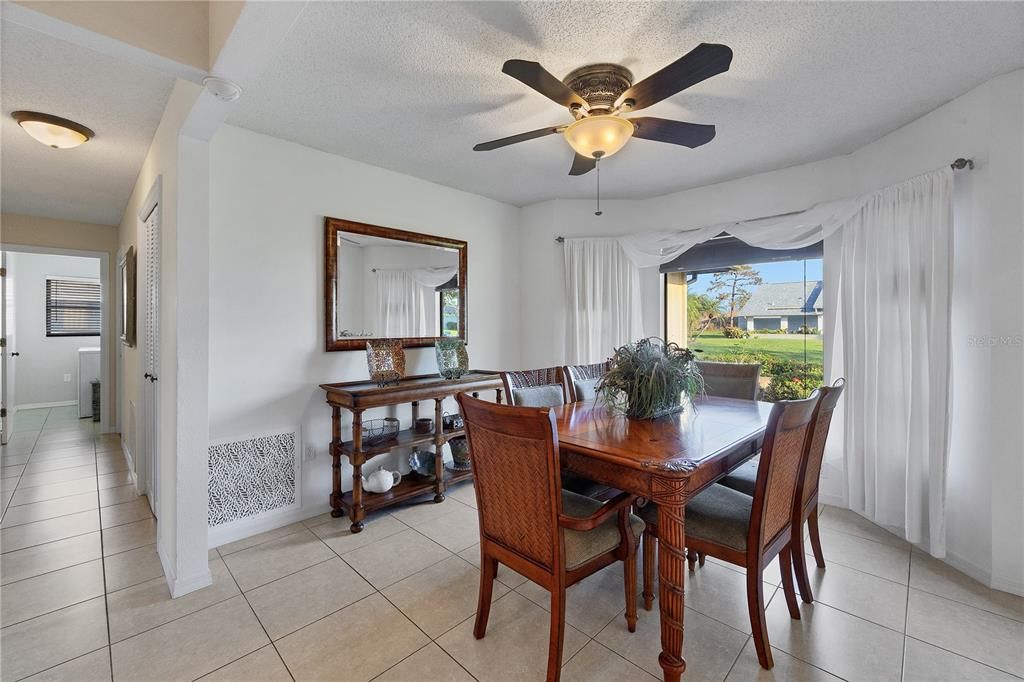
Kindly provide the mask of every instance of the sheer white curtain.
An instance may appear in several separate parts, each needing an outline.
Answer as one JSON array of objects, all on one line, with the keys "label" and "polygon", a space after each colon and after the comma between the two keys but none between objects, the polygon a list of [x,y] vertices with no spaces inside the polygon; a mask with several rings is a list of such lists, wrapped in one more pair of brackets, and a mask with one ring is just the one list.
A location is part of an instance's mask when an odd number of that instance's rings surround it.
[{"label": "sheer white curtain", "polygon": [[435,288],[452,279],[458,272],[457,266],[432,268],[404,269],[377,269],[377,315],[379,335],[387,337],[430,337],[439,335],[439,311],[435,303]]},{"label": "sheer white curtain", "polygon": [[909,542],[925,545],[934,556],[945,555],[945,493],[949,435],[952,247],[952,170],[945,168],[872,193],[842,229],[841,237],[825,242],[840,265],[838,295],[840,309],[834,334],[842,343],[840,359],[846,377],[844,447],[849,507],[879,524],[901,531]]},{"label": "sheer white curtain", "polygon": [[[826,381],[847,377],[842,414],[835,415],[826,452],[826,466],[844,472],[844,495],[850,508],[924,546],[937,557],[945,554],[945,496],[950,394],[950,316],[952,265],[952,171],[947,167],[871,193],[818,204],[804,211],[764,219],[720,224],[694,230],[628,235],[617,239],[622,252],[636,269],[668,262],[692,247],[725,231],[751,245],[771,249],[793,249],[825,240],[826,314],[825,353]],[[622,287],[619,304],[630,308],[616,320],[639,320],[640,300],[628,294],[637,290],[624,268],[617,278],[604,274],[615,270],[605,262],[599,280],[587,280],[583,267],[600,252],[581,253],[579,243],[572,252],[567,239],[566,268],[570,300],[570,354],[585,362],[599,360],[595,347],[598,334],[623,335],[622,327],[590,329],[591,321],[604,312],[577,303],[586,296],[586,286],[605,287],[613,282]],[[613,251],[605,244],[601,253],[609,254]],[[613,294],[599,293],[603,302]]]},{"label": "sheer white curtain", "polygon": [[567,302],[567,359],[569,363],[593,363],[605,360],[611,356],[615,348],[640,338],[642,333],[639,272],[625,252],[617,239],[588,239],[566,238],[563,245],[564,251]]}]

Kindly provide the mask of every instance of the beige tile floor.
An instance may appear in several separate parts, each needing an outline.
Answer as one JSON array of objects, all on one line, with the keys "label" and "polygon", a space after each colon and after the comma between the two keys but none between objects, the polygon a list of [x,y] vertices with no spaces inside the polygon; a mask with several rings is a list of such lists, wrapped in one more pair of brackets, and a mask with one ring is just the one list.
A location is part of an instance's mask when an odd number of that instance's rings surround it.
[{"label": "beige tile floor", "polygon": [[[454,488],[445,504],[417,504],[374,516],[358,536],[326,514],[210,551],[213,586],[171,601],[155,549],[155,525],[144,498],[134,496],[115,437],[94,436],[91,422],[79,422],[70,409],[19,412],[16,434],[0,454],[4,513],[0,529],[0,680],[416,680],[535,680],[543,678],[549,622],[546,593],[508,569],[500,570],[486,639],[472,639],[479,563],[472,486]],[[802,606],[802,621],[789,620],[775,566],[767,572],[768,622],[777,667],[771,672],[759,669],[749,633],[742,571],[711,560],[688,580],[686,624],[687,680],[1020,680],[1024,672],[1024,599],[990,590],[850,512],[827,507],[821,517],[828,570],[813,572],[817,603]],[[641,612],[636,634],[626,631],[620,567],[611,567],[569,590],[563,676],[565,680],[651,680],[658,676],[659,626],[656,612]]]}]

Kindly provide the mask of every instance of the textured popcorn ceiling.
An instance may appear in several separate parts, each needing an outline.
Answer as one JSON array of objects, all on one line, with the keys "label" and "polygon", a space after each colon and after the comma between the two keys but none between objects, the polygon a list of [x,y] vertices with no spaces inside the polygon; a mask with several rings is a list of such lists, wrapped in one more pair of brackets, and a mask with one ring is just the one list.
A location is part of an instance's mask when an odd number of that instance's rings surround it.
[{"label": "textured popcorn ceiling", "polygon": [[[2,25],[2,85],[0,91],[2,110],[2,211],[103,224],[118,224],[158,124],[174,80],[156,71],[130,64],[4,21]],[[94,130],[96,138],[71,151],[49,149],[28,136],[9,115],[15,110],[39,111],[72,119]]]},{"label": "textured popcorn ceiling", "polygon": [[736,52],[731,70],[648,109],[642,114],[718,125],[718,138],[697,151],[638,139],[602,166],[602,189],[609,197],[646,197],[849,152],[909,122],[992,77],[1024,66],[1024,3],[726,3],[427,3],[378,2],[370,3],[309,3],[262,81],[243,95],[230,123],[518,205],[554,198],[591,197],[595,176],[568,177],[572,153],[562,138],[553,136],[490,152],[471,152],[475,143],[569,121],[568,112],[499,71],[509,57],[539,61],[559,78],[580,65],[607,60],[623,64],[640,80],[703,42],[724,42]]}]

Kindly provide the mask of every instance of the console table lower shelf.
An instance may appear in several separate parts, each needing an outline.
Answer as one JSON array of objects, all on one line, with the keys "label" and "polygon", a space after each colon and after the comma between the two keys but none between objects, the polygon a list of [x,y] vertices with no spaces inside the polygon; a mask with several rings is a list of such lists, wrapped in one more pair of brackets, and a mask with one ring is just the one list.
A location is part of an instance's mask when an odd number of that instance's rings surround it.
[{"label": "console table lower shelf", "polygon": [[[320,385],[327,395],[327,403],[332,407],[332,440],[329,451],[332,458],[332,492],[330,498],[333,516],[337,518],[347,514],[351,521],[350,529],[354,533],[362,532],[366,513],[434,492],[434,502],[444,502],[447,485],[472,478],[471,470],[455,470],[444,467],[442,447],[451,439],[465,435],[462,429],[444,430],[442,401],[463,391],[476,396],[482,391],[494,390],[499,404],[501,400],[501,380],[497,372],[472,371],[457,379],[447,380],[435,375],[412,376],[385,387],[366,381]],[[388,492],[371,493],[364,490],[362,484],[363,467],[373,458],[402,448],[418,445],[434,445],[434,480],[422,481],[409,474]],[[368,409],[410,404],[414,423],[419,414],[420,401],[433,400],[433,432],[421,433],[408,429],[401,431],[390,441],[370,445],[364,443],[363,412]],[[352,491],[343,492],[341,484],[342,457],[347,457],[352,466]],[[352,441],[342,441],[341,410],[348,410],[352,416]]]},{"label": "console table lower shelf", "polygon": [[[436,487],[436,481],[419,481],[407,475],[396,485],[388,491],[383,493],[363,493],[362,505],[365,512],[370,512],[425,495],[433,493]],[[472,470],[456,470],[446,469],[444,475],[444,487],[466,480],[472,479]],[[352,490],[341,494],[341,504],[346,509],[351,509],[354,503]]]}]

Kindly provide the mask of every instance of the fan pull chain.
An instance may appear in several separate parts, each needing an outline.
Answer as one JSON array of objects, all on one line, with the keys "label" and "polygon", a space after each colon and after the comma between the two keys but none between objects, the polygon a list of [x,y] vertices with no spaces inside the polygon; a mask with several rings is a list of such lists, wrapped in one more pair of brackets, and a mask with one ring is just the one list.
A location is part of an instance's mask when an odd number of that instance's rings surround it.
[{"label": "fan pull chain", "polygon": [[595,216],[601,216],[603,212],[601,211],[600,206],[600,157],[595,157],[595,167],[597,175],[597,186],[596,207]]}]

